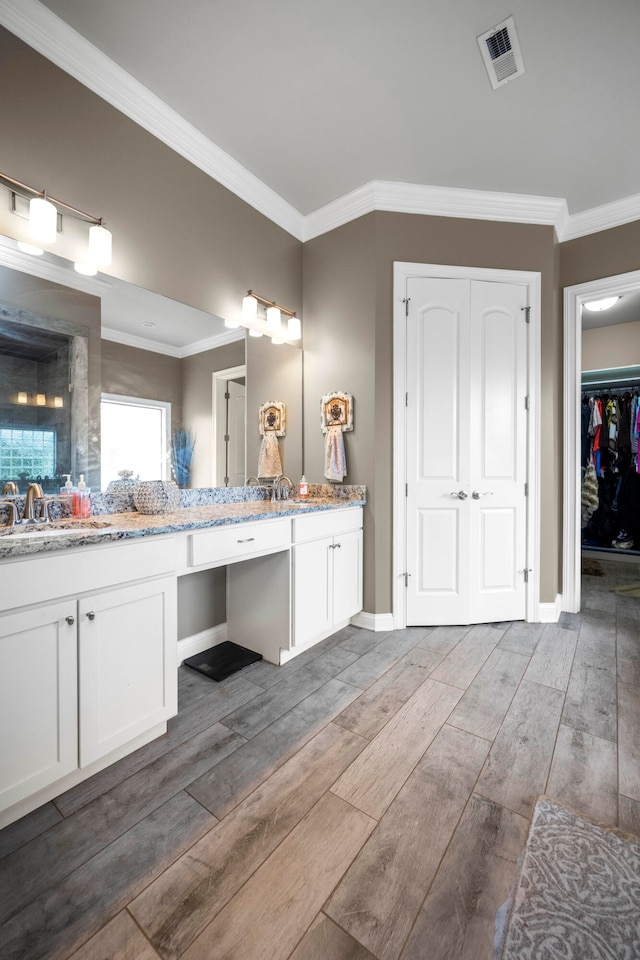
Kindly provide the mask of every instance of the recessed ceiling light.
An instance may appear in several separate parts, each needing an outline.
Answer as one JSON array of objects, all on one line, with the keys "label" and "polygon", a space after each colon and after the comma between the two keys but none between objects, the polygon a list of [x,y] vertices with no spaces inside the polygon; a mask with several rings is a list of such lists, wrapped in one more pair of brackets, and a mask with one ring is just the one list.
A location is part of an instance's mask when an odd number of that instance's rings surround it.
[{"label": "recessed ceiling light", "polygon": [[156,327],[156,323],[151,321],[143,321],[142,320],[141,325],[147,328],[154,328]]},{"label": "recessed ceiling light", "polygon": [[620,299],[619,295],[589,302],[584,304],[584,307],[591,312],[601,312],[609,309]]}]

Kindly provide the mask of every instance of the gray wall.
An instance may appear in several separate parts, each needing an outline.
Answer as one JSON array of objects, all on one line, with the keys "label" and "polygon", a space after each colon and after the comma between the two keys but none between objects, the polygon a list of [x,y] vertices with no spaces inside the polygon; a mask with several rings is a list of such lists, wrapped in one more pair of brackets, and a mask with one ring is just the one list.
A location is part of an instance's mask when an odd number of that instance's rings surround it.
[{"label": "gray wall", "polygon": [[106,340],[102,340],[102,392],[135,397],[171,403],[172,419],[172,431],[180,427],[182,423],[183,363],[180,359]]},{"label": "gray wall", "polygon": [[303,416],[302,391],[302,350],[289,344],[273,345],[268,337],[256,338],[247,335],[246,346],[247,364],[247,475],[255,475],[257,471],[260,446],[262,438],[259,432],[258,414],[260,406],[267,401],[283,401],[286,405],[286,436],[279,439],[280,454],[284,473],[295,483],[299,481],[302,471],[302,438]]},{"label": "gray wall", "polygon": [[241,301],[248,288],[301,314],[302,294],[301,243],[5,30],[0,27],[0,87],[12,95],[0,98],[0,117],[2,121],[2,172],[41,189],[79,208],[103,217],[113,234],[113,263],[107,272],[119,278],[225,318],[241,315]]},{"label": "gray wall", "polygon": [[393,337],[393,261],[404,261],[534,271],[542,273],[542,417],[543,429],[541,510],[541,601],[553,602],[560,585],[560,450],[561,379],[558,375],[562,335],[554,289],[557,267],[553,228],[546,227],[376,212],[304,244],[305,302],[305,471],[310,481],[322,478],[322,446],[319,428],[319,399],[327,389],[345,389],[355,395],[355,431],[346,435],[349,482],[368,484],[368,502],[365,516],[365,611],[380,613],[390,612],[392,595]]}]

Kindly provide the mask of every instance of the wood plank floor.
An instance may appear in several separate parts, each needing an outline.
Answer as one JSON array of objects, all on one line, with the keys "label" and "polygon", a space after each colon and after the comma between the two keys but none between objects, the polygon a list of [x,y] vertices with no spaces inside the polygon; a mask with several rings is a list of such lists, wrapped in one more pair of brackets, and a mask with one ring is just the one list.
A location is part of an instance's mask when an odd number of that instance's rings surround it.
[{"label": "wood plank floor", "polygon": [[536,797],[543,792],[589,815],[640,834],[640,601],[615,590],[640,579],[640,565],[602,560],[603,577],[583,577],[583,611],[552,625],[509,623],[471,627],[415,628],[382,635],[349,626],[280,669],[261,662],[218,684],[182,667],[179,674],[180,711],[163,737],[0,832],[0,956],[8,960],[368,960],[492,960],[494,912],[507,897]]}]

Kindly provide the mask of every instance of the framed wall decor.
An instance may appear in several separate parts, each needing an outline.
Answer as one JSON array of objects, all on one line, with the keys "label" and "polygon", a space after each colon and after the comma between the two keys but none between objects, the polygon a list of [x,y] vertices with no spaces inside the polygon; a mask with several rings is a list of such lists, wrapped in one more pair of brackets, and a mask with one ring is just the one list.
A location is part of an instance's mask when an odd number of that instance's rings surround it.
[{"label": "framed wall decor", "polygon": [[284,437],[286,434],[286,404],[281,401],[269,401],[260,405],[259,412],[259,427],[260,435],[273,434],[277,437]]},{"label": "framed wall decor", "polygon": [[354,401],[352,395],[342,391],[337,391],[323,396],[321,400],[321,424],[322,434],[326,433],[329,426],[341,426],[343,432],[349,431],[353,431],[353,411]]}]

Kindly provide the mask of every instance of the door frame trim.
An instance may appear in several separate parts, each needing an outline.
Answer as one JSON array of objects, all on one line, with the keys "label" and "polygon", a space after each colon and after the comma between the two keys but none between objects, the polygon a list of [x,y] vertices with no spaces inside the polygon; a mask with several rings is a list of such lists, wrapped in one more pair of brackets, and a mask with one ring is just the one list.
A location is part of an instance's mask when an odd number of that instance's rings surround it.
[{"label": "door frame trim", "polygon": [[579,470],[581,437],[580,410],[580,391],[582,376],[582,305],[586,302],[615,294],[621,295],[637,291],[640,286],[640,271],[633,271],[570,286],[564,288],[564,412],[565,434],[563,446],[563,611],[574,613],[579,613],[581,602],[581,519],[580,474]]},{"label": "door frame trim", "polygon": [[[234,367],[212,372],[212,474],[213,486],[216,486],[217,477],[218,455],[217,445],[219,439],[218,435],[217,420],[219,409],[224,400],[221,394],[223,390],[223,385],[227,380],[246,375],[246,363]],[[246,444],[246,430],[245,433],[245,478],[247,465]]]},{"label": "door frame trim", "polygon": [[526,589],[526,621],[537,622],[539,618],[540,514],[540,449],[541,311],[541,274],[537,272],[453,266],[395,261],[394,266],[393,299],[394,403],[393,426],[394,445],[393,464],[393,539],[392,587],[394,629],[406,627],[406,591],[404,581],[406,566],[406,388],[407,384],[405,290],[410,278],[434,278],[479,280],[489,282],[519,283],[527,285],[530,314],[527,365],[529,408],[527,439],[527,474],[528,490],[526,528],[526,560],[530,573]]}]

